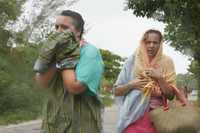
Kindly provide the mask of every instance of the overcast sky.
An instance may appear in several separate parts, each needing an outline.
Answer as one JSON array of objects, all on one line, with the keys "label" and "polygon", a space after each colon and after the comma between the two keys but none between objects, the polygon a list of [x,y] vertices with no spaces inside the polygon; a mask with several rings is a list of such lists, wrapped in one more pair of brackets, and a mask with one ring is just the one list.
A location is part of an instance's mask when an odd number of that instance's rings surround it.
[{"label": "overcast sky", "polygon": [[[65,9],[69,9],[77,11],[81,13],[86,22],[86,29],[89,29],[85,36],[86,40],[99,48],[106,49],[110,50],[110,51],[123,57],[128,57],[133,54],[136,48],[140,39],[145,31],[149,29],[158,29],[163,33],[165,25],[152,19],[140,18],[137,17],[132,14],[131,11],[124,11],[125,4],[123,3],[127,0],[80,0],[69,8],[67,5],[66,8],[61,7],[57,9],[52,13],[60,12],[59,10]],[[166,44],[164,44],[164,53],[168,55],[173,58],[175,65],[177,73],[186,73],[188,66],[190,63],[187,57],[183,55],[179,52],[174,50],[173,48]],[[28,0],[26,7],[27,12],[24,14],[27,15],[28,13],[28,21],[32,21],[36,15],[32,14],[33,19],[30,17],[30,13],[36,13],[41,10],[35,11],[34,6],[33,8],[34,3],[38,3],[39,0]],[[54,14],[49,14],[53,19],[56,18]],[[64,0],[59,0],[60,3]],[[20,26],[16,26],[20,29]],[[18,23],[21,24],[21,22]]]},{"label": "overcast sky", "polygon": [[[86,26],[89,30],[85,36],[87,40],[99,48],[107,49],[111,51],[124,57],[130,56],[135,50],[138,45],[138,43],[144,32],[150,28],[157,29],[163,32],[165,25],[152,19],[140,18],[135,16],[129,11],[123,11],[125,4],[124,5],[125,0],[81,0],[69,9],[71,9],[80,12],[83,16],[86,22]],[[177,73],[186,73],[189,63],[188,58],[180,53],[181,52],[176,51],[171,47],[164,43],[164,52],[168,55],[173,58],[175,65]]]}]

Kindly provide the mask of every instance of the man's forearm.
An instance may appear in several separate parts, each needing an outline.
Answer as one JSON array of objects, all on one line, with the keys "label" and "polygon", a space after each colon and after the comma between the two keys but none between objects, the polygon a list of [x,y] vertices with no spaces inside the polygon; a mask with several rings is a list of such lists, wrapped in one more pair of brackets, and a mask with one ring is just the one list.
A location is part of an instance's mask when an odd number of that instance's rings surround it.
[{"label": "man's forearm", "polygon": [[86,86],[80,82],[76,80],[76,75],[73,69],[66,69],[68,70],[63,70],[62,73],[62,75],[64,87],[67,91],[73,94],[79,94],[85,91],[86,90]]},{"label": "man's forearm", "polygon": [[68,91],[74,94],[79,94],[85,91],[86,89],[85,85],[84,85],[80,82],[76,80],[76,81],[73,82],[70,88],[68,88]]}]

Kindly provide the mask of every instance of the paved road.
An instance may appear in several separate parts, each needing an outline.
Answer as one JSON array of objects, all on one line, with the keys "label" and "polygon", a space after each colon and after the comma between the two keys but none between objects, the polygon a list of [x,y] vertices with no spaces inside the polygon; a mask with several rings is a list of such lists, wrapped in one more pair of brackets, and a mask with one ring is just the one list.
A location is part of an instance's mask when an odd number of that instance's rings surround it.
[{"label": "paved road", "polygon": [[[39,133],[40,126],[41,124],[41,120],[36,120],[34,121],[23,123],[16,125],[11,125],[4,127],[0,127],[0,133]],[[109,108],[105,108],[104,119],[103,125],[104,129],[104,133],[116,133],[115,128],[117,116],[117,112],[116,114],[117,109],[116,106],[113,106]]]}]

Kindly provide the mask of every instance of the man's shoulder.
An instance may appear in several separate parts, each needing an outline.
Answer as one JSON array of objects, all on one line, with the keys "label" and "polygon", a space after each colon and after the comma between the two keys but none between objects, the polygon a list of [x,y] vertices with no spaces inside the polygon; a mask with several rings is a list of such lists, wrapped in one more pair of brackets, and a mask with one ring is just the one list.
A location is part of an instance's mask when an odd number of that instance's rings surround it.
[{"label": "man's shoulder", "polygon": [[100,52],[98,48],[92,44],[88,43],[84,45],[82,49],[85,55],[89,56],[90,57],[94,57],[101,54],[100,53]]},{"label": "man's shoulder", "polygon": [[92,50],[99,51],[99,49],[97,47],[90,43],[85,43],[87,44],[83,45],[83,48],[87,50]]}]

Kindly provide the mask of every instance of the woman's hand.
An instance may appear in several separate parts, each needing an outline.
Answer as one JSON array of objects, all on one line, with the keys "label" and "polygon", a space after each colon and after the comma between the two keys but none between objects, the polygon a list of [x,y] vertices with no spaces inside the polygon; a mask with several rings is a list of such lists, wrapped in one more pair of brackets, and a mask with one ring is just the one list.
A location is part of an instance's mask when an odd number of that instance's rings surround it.
[{"label": "woman's hand", "polygon": [[158,69],[153,68],[149,68],[145,70],[145,74],[150,77],[157,80],[158,83],[160,87],[161,91],[168,99],[172,100],[174,96],[174,93],[170,86],[166,81],[162,75],[161,71]]},{"label": "woman's hand", "polygon": [[148,79],[140,78],[135,78],[135,79],[129,82],[129,83],[132,87],[132,89],[134,89],[143,90],[144,86],[150,81]]},{"label": "woman's hand", "polygon": [[162,78],[163,78],[162,75],[161,70],[153,68],[147,68],[146,70],[145,68],[145,73],[147,76],[152,78],[158,80]]},{"label": "woman's hand", "polygon": [[140,90],[143,91],[144,86],[149,82],[148,79],[140,78],[135,78],[135,79],[131,81],[127,84],[123,85],[119,85],[115,87],[115,91],[114,92],[115,96],[122,96],[126,94],[134,89]]}]

